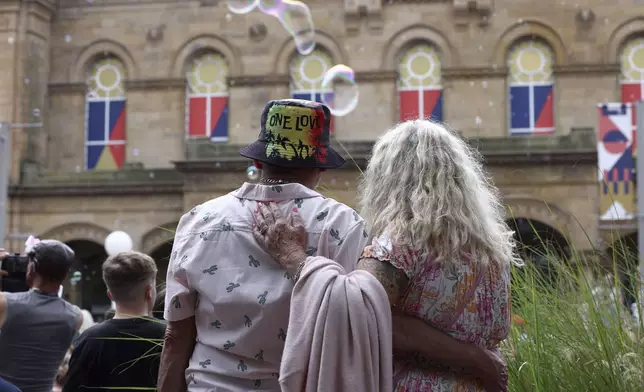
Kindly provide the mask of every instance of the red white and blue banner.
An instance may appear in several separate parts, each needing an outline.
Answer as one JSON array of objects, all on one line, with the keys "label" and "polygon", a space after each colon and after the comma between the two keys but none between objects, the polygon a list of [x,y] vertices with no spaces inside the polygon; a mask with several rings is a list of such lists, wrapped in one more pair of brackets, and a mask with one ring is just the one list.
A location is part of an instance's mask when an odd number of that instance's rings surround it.
[{"label": "red white and blue banner", "polygon": [[400,111],[399,109],[400,121],[404,121],[418,119],[429,119],[440,122],[443,122],[443,93],[441,88],[398,88]]},{"label": "red white and blue banner", "polygon": [[122,98],[87,98],[85,152],[85,166],[87,170],[115,170],[123,167],[125,160],[126,136],[126,100]]},{"label": "red white and blue banner", "polygon": [[190,138],[208,138],[214,142],[228,142],[229,111],[228,109],[229,101],[228,94],[188,94],[187,135]]},{"label": "red white and blue banner", "polygon": [[514,83],[509,86],[510,102],[510,135],[552,135],[555,131],[554,116],[553,93],[553,85],[550,83],[528,83],[524,84]]},{"label": "red white and blue banner", "polygon": [[632,123],[632,105],[628,103],[608,103],[598,105],[598,128],[597,147],[600,189],[600,220],[609,221],[629,220],[634,218],[636,210],[635,191],[632,174],[634,163],[633,155],[634,141],[634,133]]}]

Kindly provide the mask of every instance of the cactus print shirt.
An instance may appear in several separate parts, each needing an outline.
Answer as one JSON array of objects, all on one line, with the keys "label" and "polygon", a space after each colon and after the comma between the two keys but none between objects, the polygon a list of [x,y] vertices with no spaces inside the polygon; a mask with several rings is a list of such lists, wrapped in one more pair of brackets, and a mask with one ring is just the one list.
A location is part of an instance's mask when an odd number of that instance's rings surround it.
[{"label": "cactus print shirt", "polygon": [[[407,315],[419,318],[438,329],[461,341],[475,344],[490,349],[497,349],[498,344],[508,336],[510,325],[510,310],[509,299],[510,267],[491,265],[485,268],[465,260],[461,262],[449,263],[444,266],[413,251],[393,244],[387,236],[381,236],[372,240],[372,244],[365,249],[362,257],[375,259],[389,263],[406,274],[409,279],[409,285],[406,293],[397,306]],[[457,377],[439,364],[428,363],[419,355],[395,355],[394,360],[394,384],[396,392],[437,392],[448,391],[471,392],[482,392],[481,387],[475,382]]]},{"label": "cactus print shirt", "polygon": [[169,322],[196,316],[197,341],[186,375],[188,391],[225,391],[229,392],[268,391],[280,391],[278,380],[280,363],[288,326],[290,297],[293,286],[292,277],[260,247],[253,236],[254,212],[259,202],[276,201],[285,215],[295,208],[300,212],[307,228],[309,243],[308,254],[323,256],[337,261],[348,271],[354,270],[361,252],[368,241],[364,220],[352,209],[299,184],[288,184],[271,186],[246,183],[238,190],[200,205],[182,217],[177,229],[167,277],[165,317]]}]

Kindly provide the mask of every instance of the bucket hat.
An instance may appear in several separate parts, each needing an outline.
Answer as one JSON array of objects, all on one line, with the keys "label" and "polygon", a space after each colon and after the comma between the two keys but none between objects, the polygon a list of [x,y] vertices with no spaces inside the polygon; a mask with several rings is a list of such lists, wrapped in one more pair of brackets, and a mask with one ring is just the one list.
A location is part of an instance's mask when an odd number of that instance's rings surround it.
[{"label": "bucket hat", "polygon": [[258,140],[240,150],[240,154],[245,157],[265,163],[283,167],[332,169],[343,165],[345,161],[342,156],[330,147],[330,128],[331,114],[327,106],[317,102],[294,99],[273,100],[267,104],[261,116],[261,125]]}]

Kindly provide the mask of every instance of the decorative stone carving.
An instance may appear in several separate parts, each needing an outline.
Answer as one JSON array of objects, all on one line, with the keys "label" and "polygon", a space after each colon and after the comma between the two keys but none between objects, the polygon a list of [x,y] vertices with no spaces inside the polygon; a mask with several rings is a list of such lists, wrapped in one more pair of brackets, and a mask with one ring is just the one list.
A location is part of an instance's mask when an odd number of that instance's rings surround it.
[{"label": "decorative stone carving", "polygon": [[55,239],[63,242],[67,242],[75,240],[86,240],[94,242],[103,246],[105,239],[110,232],[109,230],[91,223],[77,222],[79,223],[70,223],[55,227],[46,231],[38,237],[42,239]]},{"label": "decorative stone carving", "polygon": [[489,25],[489,19],[493,10],[493,0],[453,0],[453,10],[456,24],[462,26],[467,26],[473,21],[479,24],[478,25],[483,27]]},{"label": "decorative stone carving", "polygon": [[267,28],[265,24],[261,23],[258,23],[251,26],[248,33],[249,37],[252,41],[259,42],[263,41],[266,38],[267,34]]},{"label": "decorative stone carving", "polygon": [[151,28],[147,31],[146,38],[147,41],[155,44],[163,40],[164,36],[164,31],[167,25],[163,24],[152,28]]},{"label": "decorative stone carving", "polygon": [[384,24],[382,13],[382,0],[344,0],[345,18],[345,25],[347,34],[352,35],[356,35],[360,30],[364,21],[369,32],[373,34],[378,34],[382,32]]}]

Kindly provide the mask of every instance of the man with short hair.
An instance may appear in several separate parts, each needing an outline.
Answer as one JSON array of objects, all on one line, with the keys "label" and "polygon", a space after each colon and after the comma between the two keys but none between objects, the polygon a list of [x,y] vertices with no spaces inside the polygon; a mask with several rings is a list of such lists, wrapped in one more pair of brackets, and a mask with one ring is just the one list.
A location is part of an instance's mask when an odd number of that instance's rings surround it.
[{"label": "man with short hair", "polygon": [[103,279],[108,289],[107,294],[115,304],[115,314],[112,319],[96,325],[82,333],[75,345],[64,382],[63,391],[69,392],[81,389],[124,389],[155,388],[158,374],[160,343],[165,331],[165,324],[153,318],[151,314],[156,296],[156,280],[157,268],[153,258],[138,252],[124,252],[108,258],[102,265]]},{"label": "man with short hair", "polygon": [[[30,290],[25,292],[10,293],[0,292],[0,378],[14,385],[24,392],[50,392],[53,387],[58,368],[83,320],[81,310],[58,296],[59,289],[67,274],[75,258],[73,250],[63,243],[55,240],[43,240],[33,246],[27,254],[28,260],[26,280]],[[0,262],[10,255],[0,248]]]},{"label": "man with short hair", "polygon": [[[288,330],[290,298],[293,287],[292,276],[265,252],[253,236],[254,214],[260,202],[277,202],[284,214],[294,209],[300,212],[308,234],[308,254],[326,257],[336,261],[348,271],[353,271],[368,240],[365,221],[352,209],[315,191],[323,171],[344,165],[344,159],[330,147],[330,110],[322,104],[303,100],[287,99],[269,102],[262,113],[259,139],[240,151],[242,155],[252,160],[263,173],[259,184],[244,183],[239,189],[198,206],[182,217],[177,228],[166,283],[165,319],[169,321],[162,355],[158,388],[160,392],[191,391],[245,392],[250,391],[281,391],[278,380],[281,357]],[[435,353],[462,357],[464,367],[469,355],[488,360],[484,353],[473,351],[469,346],[432,329],[420,320],[416,322],[403,322],[410,342],[415,340],[414,350],[429,351],[428,358],[435,359]],[[423,346],[428,332],[447,344],[440,346],[432,338]],[[490,360],[484,364],[489,368],[494,366]],[[442,353],[438,347],[449,349]]]}]

